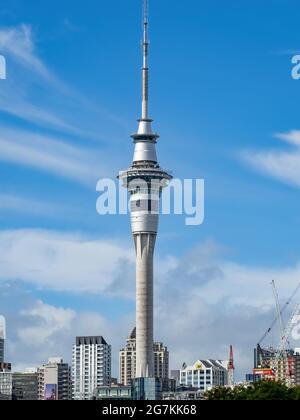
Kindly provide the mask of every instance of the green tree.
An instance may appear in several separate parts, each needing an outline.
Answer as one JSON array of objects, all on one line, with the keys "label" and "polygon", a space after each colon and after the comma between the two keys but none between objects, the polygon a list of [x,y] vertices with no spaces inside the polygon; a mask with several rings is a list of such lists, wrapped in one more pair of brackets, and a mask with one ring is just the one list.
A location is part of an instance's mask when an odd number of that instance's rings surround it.
[{"label": "green tree", "polygon": [[300,400],[300,387],[288,387],[281,383],[273,381],[262,381],[246,387],[244,386],[238,386],[233,389],[223,387],[215,388],[204,395],[207,400],[276,400]]}]

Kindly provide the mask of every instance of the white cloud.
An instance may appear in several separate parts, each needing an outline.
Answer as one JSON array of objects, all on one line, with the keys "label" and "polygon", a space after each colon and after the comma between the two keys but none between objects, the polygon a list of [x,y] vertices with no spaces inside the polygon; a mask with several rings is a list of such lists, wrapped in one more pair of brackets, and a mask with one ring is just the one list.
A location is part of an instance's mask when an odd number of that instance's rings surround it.
[{"label": "white cloud", "polygon": [[13,331],[10,331],[7,343],[7,347],[9,358],[13,363],[13,371],[22,371],[26,368],[31,367],[36,367],[47,361],[49,357],[63,357],[66,362],[71,362],[72,348],[76,336],[87,335],[101,335],[114,346],[114,366],[117,366],[117,358],[118,354],[116,350],[121,344],[122,336],[119,329],[123,323],[113,325],[99,314],[86,311],[79,312],[72,309],[55,306],[47,304],[40,300],[36,300],[19,311],[14,316],[14,320]]},{"label": "white cloud", "polygon": [[12,194],[0,194],[0,211],[11,211],[24,214],[27,213],[35,215],[52,216],[60,212],[67,211],[63,206],[26,197],[16,195]]},{"label": "white cloud", "polygon": [[1,84],[0,99],[0,110],[4,112],[42,127],[53,129],[83,137],[103,141],[104,137],[99,132],[99,127],[103,120],[110,120],[123,127],[125,123],[110,113],[94,105],[84,97],[59,79],[56,75],[40,57],[37,50],[35,37],[31,26],[24,24],[17,26],[0,28],[0,50],[9,60],[6,82]]},{"label": "white cloud", "polygon": [[[41,301],[37,301],[33,307],[22,311],[20,316],[29,318],[30,325],[24,327],[18,331],[19,337],[23,344],[33,347],[47,346],[55,334],[59,332],[65,333],[71,331],[72,323],[75,318],[76,314],[73,310],[61,308],[57,308],[46,304]],[[55,345],[55,342],[50,344]]]},{"label": "white cloud", "polygon": [[300,131],[298,130],[291,130],[290,132],[284,133],[278,133],[274,136],[276,137],[293,145],[298,146],[300,147]]},{"label": "white cloud", "polygon": [[277,138],[286,142],[294,146],[294,148],[289,150],[276,150],[254,151],[245,151],[241,154],[243,159],[254,168],[281,181],[295,186],[300,187],[300,131],[295,130],[287,133],[276,134]]},{"label": "white cloud", "polygon": [[[100,170],[100,153],[94,150],[82,147],[70,145],[62,140],[57,138],[44,135],[34,134],[28,131],[2,128],[0,135],[0,160],[31,167],[48,172],[60,177],[64,177],[88,185],[92,188],[94,188],[98,179],[101,175]],[[103,171],[103,165],[101,165],[101,171]]]},{"label": "white cloud", "polygon": [[53,78],[50,73],[43,63],[37,56],[35,51],[35,47],[32,35],[32,29],[30,25],[22,24],[20,26],[5,28],[0,29],[0,50],[5,54],[9,54],[16,60],[24,66],[33,71],[37,73],[48,80]]},{"label": "white cloud", "polygon": [[3,86],[0,96],[0,108],[4,113],[10,114],[23,120],[28,121],[40,126],[45,126],[51,128],[58,129],[64,132],[77,134],[78,135],[86,135],[86,132],[68,123],[54,113],[38,105],[31,103],[20,90],[12,85],[15,85],[10,83],[7,85]]},{"label": "white cloud", "polygon": [[128,285],[129,276],[134,273],[134,257],[133,250],[109,241],[99,240],[92,240],[80,235],[62,234],[44,231],[26,230],[22,231],[5,231],[0,233],[0,280],[18,280],[33,284],[44,289],[57,290],[73,292],[97,292],[127,296],[133,290]]}]

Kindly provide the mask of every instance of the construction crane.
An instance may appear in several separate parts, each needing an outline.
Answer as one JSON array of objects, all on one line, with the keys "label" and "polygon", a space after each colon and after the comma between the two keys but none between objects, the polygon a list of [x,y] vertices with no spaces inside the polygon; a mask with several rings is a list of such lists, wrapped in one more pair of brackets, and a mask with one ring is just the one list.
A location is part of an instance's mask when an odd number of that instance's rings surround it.
[{"label": "construction crane", "polygon": [[279,324],[280,334],[280,341],[282,344],[282,339],[284,335],[284,330],[282,316],[281,308],[280,308],[278,292],[277,293],[276,285],[274,280],[272,280],[271,284],[272,286],[275,303],[276,311],[276,317]]},{"label": "construction crane", "polygon": [[274,363],[275,361],[275,366],[272,368],[276,371],[274,372],[278,371],[279,364],[280,360],[282,360],[284,372],[284,377],[287,381],[289,376],[288,361],[288,357],[286,347],[286,343],[284,339],[285,335],[283,324],[282,316],[279,302],[279,298],[275,282],[276,281],[272,280],[272,286],[275,303],[276,309],[276,313],[279,326],[280,334],[280,341],[279,352],[278,350]]},{"label": "construction crane", "polygon": [[228,385],[231,387],[235,386],[234,385],[234,372],[235,368],[234,361],[234,354],[233,347],[231,344],[230,348],[230,352],[228,366]]},{"label": "construction crane", "polygon": [[[286,310],[290,305],[294,298],[297,294],[300,289],[300,282],[291,296],[286,303],[285,303],[280,312],[281,316],[282,318],[282,316]],[[261,338],[258,343],[258,345],[262,345],[261,344],[271,332],[276,324],[277,323],[278,315],[276,315],[276,317],[273,321],[271,325]]]}]

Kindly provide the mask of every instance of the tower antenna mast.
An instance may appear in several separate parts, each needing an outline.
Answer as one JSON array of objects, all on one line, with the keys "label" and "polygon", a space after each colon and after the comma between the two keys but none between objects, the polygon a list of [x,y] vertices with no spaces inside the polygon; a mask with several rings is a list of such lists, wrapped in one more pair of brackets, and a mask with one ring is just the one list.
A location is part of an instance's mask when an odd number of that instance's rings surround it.
[{"label": "tower antenna mast", "polygon": [[142,99],[142,120],[146,121],[149,120],[149,72],[148,59],[149,43],[148,32],[149,20],[148,15],[149,7],[148,0],[144,0],[144,13],[143,26],[144,30],[143,37],[143,65],[142,72],[143,76]]}]

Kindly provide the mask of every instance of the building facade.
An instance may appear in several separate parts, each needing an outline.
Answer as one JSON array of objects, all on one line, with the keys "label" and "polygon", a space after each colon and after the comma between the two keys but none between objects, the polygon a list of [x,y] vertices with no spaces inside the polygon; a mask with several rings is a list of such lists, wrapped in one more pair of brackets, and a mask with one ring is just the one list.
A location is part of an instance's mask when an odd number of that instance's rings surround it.
[{"label": "building facade", "polygon": [[292,386],[296,386],[300,385],[300,353],[297,351],[300,349],[296,349],[295,352],[292,351],[288,354],[287,361],[282,359],[275,359],[273,366],[273,373],[275,380],[281,382],[285,382]]},{"label": "building facade", "polygon": [[129,336],[126,341],[126,346],[120,351],[119,356],[119,375],[120,383],[125,386],[131,386],[131,381],[136,375],[136,330],[135,327]]},{"label": "building facade", "polygon": [[9,364],[1,363],[0,366],[0,400],[11,400],[12,398],[12,378],[11,365]]},{"label": "building facade", "polygon": [[177,400],[182,401],[186,400],[190,401],[199,400],[204,400],[204,393],[201,391],[196,391],[192,389],[191,390],[187,389],[179,389],[174,392],[166,392],[162,394],[162,400],[167,401],[175,401]]},{"label": "building facade", "polygon": [[228,386],[228,372],[225,366],[229,363],[218,360],[199,360],[192,366],[188,366],[180,371],[180,384],[187,387],[192,387],[202,392],[205,392],[215,387],[220,386]]},{"label": "building facade", "polygon": [[125,400],[131,400],[132,398],[132,390],[131,386],[111,386],[109,387],[100,387],[96,389],[95,395],[95,399],[98,400],[116,400],[120,401]]},{"label": "building facade", "polygon": [[171,370],[170,376],[170,380],[171,379],[175,380],[176,384],[176,387],[179,387],[180,383],[180,370]]},{"label": "building facade", "polygon": [[[136,328],[131,333],[127,339],[126,346],[120,351],[119,356],[119,371],[120,383],[125,386],[130,386],[132,379],[137,378],[136,367]],[[163,343],[158,342],[153,344],[154,362],[154,377],[164,379],[169,379],[169,353],[167,347],[163,345]]]},{"label": "building facade", "polygon": [[156,342],[155,344],[154,342],[154,367],[155,377],[163,379],[169,379],[169,353],[168,349],[164,344],[160,342]]},{"label": "building facade", "polygon": [[0,337],[0,363],[4,363],[4,339]]},{"label": "building facade", "polygon": [[92,399],[98,387],[109,387],[111,384],[111,347],[102,336],[94,336],[92,337],[76,337],[76,343],[73,348],[72,369],[72,375],[73,397],[76,400],[88,400]]},{"label": "building facade", "polygon": [[27,400],[31,401],[38,400],[38,375],[36,371],[31,373],[13,373],[12,378],[12,400]]},{"label": "building facade", "polygon": [[70,400],[72,395],[71,384],[71,372],[70,368],[68,364],[63,362],[63,359],[59,358],[50,358],[47,363],[39,368],[37,373],[38,379],[38,400]]},{"label": "building facade", "polygon": [[132,380],[132,400],[140,400],[144,401],[149,400],[155,401],[156,400],[161,400],[164,393],[170,393],[175,392],[176,388],[176,381],[171,379],[153,378],[136,378]]},{"label": "building facade", "polygon": [[5,359],[5,355],[4,351],[5,349],[4,344],[5,346],[6,325],[5,319],[1,314],[0,316],[0,363],[4,363]]}]

